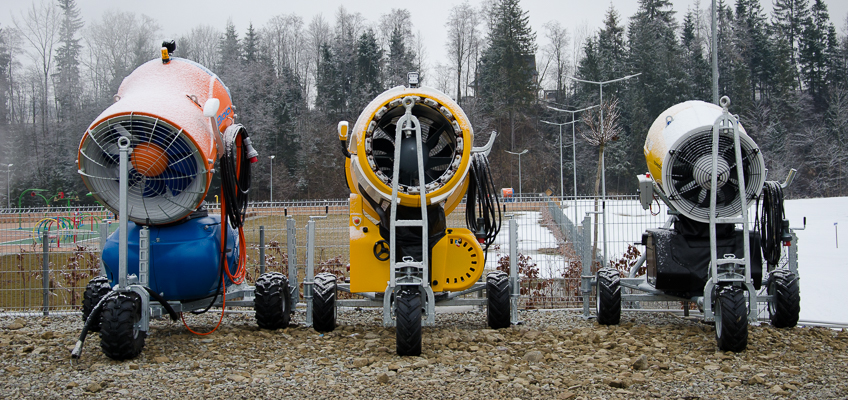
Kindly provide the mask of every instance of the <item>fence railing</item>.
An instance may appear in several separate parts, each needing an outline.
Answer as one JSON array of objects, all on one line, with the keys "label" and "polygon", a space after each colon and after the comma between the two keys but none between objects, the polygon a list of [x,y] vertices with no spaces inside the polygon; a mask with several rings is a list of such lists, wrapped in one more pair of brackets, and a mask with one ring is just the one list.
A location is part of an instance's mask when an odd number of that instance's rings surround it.
[{"label": "fence railing", "polygon": [[[6,313],[74,311],[80,309],[85,286],[90,279],[100,273],[101,232],[113,232],[118,227],[113,214],[101,207],[0,209],[0,312]],[[583,220],[595,210],[595,200],[589,197],[563,198],[525,195],[502,203],[502,211],[506,215],[500,234],[487,254],[486,269],[509,266],[508,236],[506,218],[516,218],[519,225],[518,237],[519,271],[522,278],[521,306],[527,308],[580,308],[583,303],[580,278],[583,260],[591,257],[595,218],[587,225]],[[321,215],[328,217],[317,222],[314,259],[317,271],[332,271],[345,276],[349,262],[348,199],[303,201],[259,202],[250,204],[244,229],[247,246],[248,281],[253,282],[262,270],[287,273],[292,259],[302,281],[306,262],[306,227],[309,216]],[[662,225],[667,217],[664,206],[655,205],[652,213],[642,209],[636,195],[630,196],[608,196],[607,201],[607,253],[612,264],[635,261],[633,244],[639,241],[644,230]],[[465,227],[464,202],[446,219],[449,227]],[[293,220],[296,228],[295,254],[289,254],[287,219]],[[597,263],[601,263],[603,243],[602,228],[598,225]],[[217,212],[217,204],[209,204],[210,212]],[[579,221],[574,224],[575,211]],[[260,229],[264,240],[260,243]]]}]

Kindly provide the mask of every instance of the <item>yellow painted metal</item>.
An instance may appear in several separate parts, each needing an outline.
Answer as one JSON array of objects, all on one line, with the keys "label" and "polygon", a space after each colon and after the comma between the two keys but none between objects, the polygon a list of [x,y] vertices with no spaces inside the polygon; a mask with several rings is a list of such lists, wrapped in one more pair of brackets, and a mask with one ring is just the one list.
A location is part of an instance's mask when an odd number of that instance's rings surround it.
[{"label": "yellow painted metal", "polygon": [[[448,229],[446,235],[434,246],[431,259],[431,284],[434,292],[467,290],[482,277],[484,260],[483,251],[472,232],[467,229]],[[362,196],[351,193],[349,226],[350,240],[350,289],[352,293],[371,292],[384,292],[390,277],[390,260],[380,261],[374,255],[374,245],[383,238],[379,235],[379,227],[364,214],[369,207],[364,207]]]},{"label": "yellow painted metal", "polygon": [[[445,107],[457,120],[463,130],[461,134],[464,142],[458,173],[453,176],[441,187],[434,191],[427,193],[428,205],[432,203],[429,199],[438,197],[452,191],[456,186],[465,184],[466,176],[462,171],[467,171],[469,167],[471,150],[473,145],[473,133],[463,110],[455,103],[451,101],[440,101],[441,106]],[[380,180],[368,164],[365,148],[366,131],[357,132],[356,154],[361,155],[357,159],[368,182],[381,192],[386,193],[391,193],[393,188]],[[386,106],[395,100],[410,96],[417,96],[423,98],[433,98],[434,93],[418,88],[408,88],[399,94],[383,99],[382,105],[374,108],[364,121],[371,121],[382,106]],[[403,193],[397,193],[401,206],[416,207],[420,205],[419,195],[415,195]]]}]

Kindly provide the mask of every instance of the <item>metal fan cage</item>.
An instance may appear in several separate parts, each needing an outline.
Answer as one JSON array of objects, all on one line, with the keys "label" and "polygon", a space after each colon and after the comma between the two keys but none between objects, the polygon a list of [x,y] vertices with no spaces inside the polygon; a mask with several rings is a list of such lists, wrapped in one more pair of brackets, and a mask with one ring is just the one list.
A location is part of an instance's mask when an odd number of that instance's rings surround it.
[{"label": "metal fan cage", "polygon": [[[691,218],[703,222],[709,222],[712,163],[711,153],[712,149],[712,130],[708,129],[691,134],[685,139],[678,141],[678,148],[669,152],[669,158],[664,164],[663,186],[670,201],[676,209]],[[720,134],[719,139],[717,179],[716,212],[718,217],[731,217],[741,213],[742,202],[739,196],[739,183],[737,177],[735,153],[732,135]],[[760,193],[765,178],[763,158],[757,146],[748,136],[743,134],[740,139],[742,157],[743,175],[745,181],[746,207],[750,205]]]},{"label": "metal fan cage", "polygon": [[205,196],[207,175],[202,156],[185,132],[160,119],[142,115],[125,115],[108,119],[88,131],[80,147],[80,173],[85,183],[97,200],[114,212],[119,209],[119,184],[120,152],[117,144],[120,137],[130,138],[128,193],[128,218],[134,222],[147,225],[167,224],[180,220],[195,210]]},{"label": "metal fan cage", "polygon": [[[463,146],[462,132],[453,115],[433,100],[418,98],[412,112],[418,119],[421,125],[422,139],[425,149],[425,187],[427,193],[437,190],[446,184],[457,172],[461,163]],[[398,102],[380,109],[372,120],[366,133],[365,151],[369,165],[381,181],[390,186],[394,167],[395,135],[396,124],[406,109]],[[415,138],[403,138],[401,154],[401,171],[399,179],[399,190],[404,193],[417,194],[419,186],[416,161],[414,153],[417,144],[406,142]]]}]

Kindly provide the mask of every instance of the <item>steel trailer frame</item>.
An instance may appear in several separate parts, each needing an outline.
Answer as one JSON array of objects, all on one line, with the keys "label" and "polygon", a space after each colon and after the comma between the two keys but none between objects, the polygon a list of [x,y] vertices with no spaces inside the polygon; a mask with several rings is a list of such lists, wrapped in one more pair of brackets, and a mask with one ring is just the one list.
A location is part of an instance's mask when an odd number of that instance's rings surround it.
[{"label": "steel trailer frame", "polygon": [[[631,302],[670,301],[683,301],[685,317],[689,315],[689,303],[696,303],[703,312],[703,321],[714,322],[716,317],[712,307],[712,291],[716,286],[737,284],[744,287],[748,294],[748,323],[755,323],[759,322],[759,304],[769,304],[775,300],[773,295],[757,293],[751,280],[748,208],[745,198],[745,187],[742,166],[738,118],[728,113],[729,99],[725,96],[720,101],[723,111],[713,126],[711,184],[715,188],[717,179],[717,150],[719,133],[732,134],[734,141],[735,154],[740,193],[743,207],[738,216],[726,218],[717,218],[715,213],[716,201],[716,190],[711,191],[710,206],[710,222],[711,258],[708,277],[704,290],[704,295],[687,298],[671,295],[662,290],[658,290],[648,283],[647,276],[637,277],[638,270],[646,263],[647,254],[643,253],[631,267],[627,278],[620,278],[619,283],[622,288],[644,293],[621,293],[621,300]],[[729,258],[719,259],[716,253],[716,223],[731,223],[743,225],[744,259]],[[584,264],[584,271],[581,277],[584,297],[583,318],[594,318],[591,312],[591,290],[598,285],[596,276]],[[798,237],[795,232],[804,228],[788,228],[791,239],[787,252],[787,269],[797,276],[798,272],[797,257],[798,253],[797,246]],[[652,193],[659,196],[668,207],[669,217],[663,227],[669,229],[681,214],[654,182],[651,186]],[[797,170],[792,168],[780,187],[785,190],[794,180]],[[719,268],[726,264],[744,266],[744,271],[739,271],[735,268]],[[649,205],[654,197],[646,196]]]}]

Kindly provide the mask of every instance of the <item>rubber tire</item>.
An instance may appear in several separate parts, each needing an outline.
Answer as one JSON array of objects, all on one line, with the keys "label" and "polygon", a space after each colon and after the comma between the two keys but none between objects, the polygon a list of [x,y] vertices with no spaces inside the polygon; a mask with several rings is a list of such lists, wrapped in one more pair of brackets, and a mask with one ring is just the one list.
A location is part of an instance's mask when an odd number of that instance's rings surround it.
[{"label": "rubber tire", "polygon": [[715,301],[715,321],[716,337],[718,348],[722,351],[740,352],[745,350],[747,346],[748,332],[748,308],[746,304],[744,292],[742,289],[735,287],[726,287],[718,290],[717,297]]},{"label": "rubber tire", "polygon": [[[112,290],[108,279],[104,276],[98,276],[91,279],[87,285],[83,295],[82,310],[82,318],[84,323],[87,321],[94,308],[100,301],[100,300]],[[101,330],[99,317],[97,320],[93,321],[89,329],[90,331],[97,332]]]},{"label": "rubber tire", "polygon": [[487,302],[487,319],[489,327],[496,329],[506,328],[511,325],[509,279],[507,274],[503,271],[494,271],[487,274],[486,280]]},{"label": "rubber tire", "polygon": [[141,318],[142,300],[136,292],[127,292],[115,295],[106,300],[101,313],[101,349],[107,357],[119,361],[134,358],[139,355],[143,348],[146,335],[145,331],[135,331],[134,326]]},{"label": "rubber tire", "polygon": [[422,303],[420,293],[417,288],[401,288],[395,297],[396,307],[396,350],[398,355],[403,356],[420,356],[422,348]]},{"label": "rubber tire", "polygon": [[797,275],[788,270],[775,270],[770,274],[769,281],[768,292],[773,298],[768,307],[771,325],[777,328],[788,328],[796,326],[799,319],[800,309],[800,291],[799,280]]},{"label": "rubber tire", "polygon": [[334,330],[336,326],[336,300],[337,284],[335,275],[328,273],[319,273],[314,278],[313,293],[313,297],[312,301],[313,305],[312,313],[313,327],[317,332],[329,332]]},{"label": "rubber tire", "polygon": [[596,292],[596,313],[598,323],[602,325],[619,325],[621,318],[621,292],[619,271],[613,268],[606,267],[598,270],[596,274],[597,289]]},{"label": "rubber tire", "polygon": [[254,307],[257,324],[260,328],[273,330],[281,328],[285,328],[289,326],[291,315],[291,304],[288,280],[286,276],[278,272],[268,272],[260,276],[256,281],[254,295],[255,293]]}]

